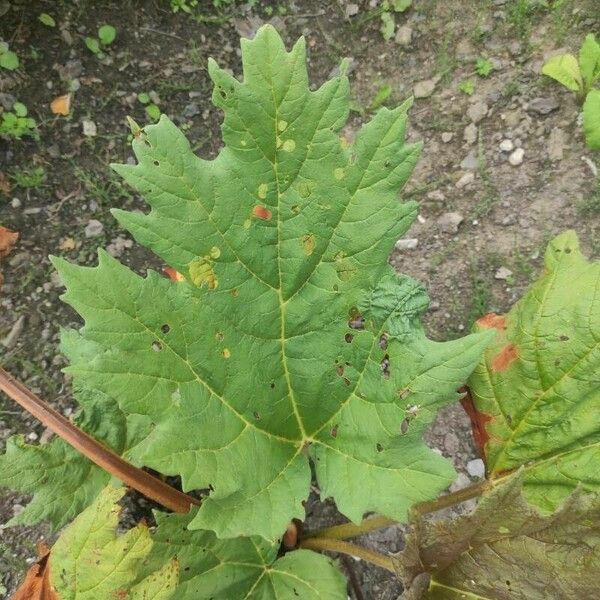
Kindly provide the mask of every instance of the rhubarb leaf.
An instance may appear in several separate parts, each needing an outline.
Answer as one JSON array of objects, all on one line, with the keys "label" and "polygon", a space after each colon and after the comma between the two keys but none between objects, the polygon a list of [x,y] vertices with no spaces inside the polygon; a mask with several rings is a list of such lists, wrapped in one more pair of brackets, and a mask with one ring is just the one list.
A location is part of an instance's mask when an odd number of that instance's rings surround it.
[{"label": "rhubarb leaf", "polygon": [[408,589],[401,599],[454,600],[469,598],[483,600],[502,600],[513,599],[544,600],[548,598],[594,598],[597,594],[597,583],[600,576],[600,555],[593,550],[600,545],[600,495],[576,491],[551,514],[542,514],[522,495],[523,473],[518,473],[499,484],[482,498],[473,512],[449,521],[429,520],[415,516],[405,548],[395,561],[398,574]]},{"label": "rhubarb leaf", "polygon": [[545,273],[506,316],[488,315],[478,321],[477,329],[496,329],[498,333],[469,382],[478,421],[482,427],[487,472],[492,479],[523,465],[525,497],[545,510],[555,510],[578,485],[589,491],[600,489],[600,428],[597,417],[600,411],[600,262],[589,263],[582,255],[574,232],[566,232],[550,242],[545,257]]},{"label": "rhubarb leaf", "polygon": [[143,523],[123,534],[116,534],[120,509],[117,503],[123,494],[123,489],[107,487],[98,497],[62,534],[52,550],[50,560],[50,578],[61,600],[95,600],[99,598],[119,598],[125,600],[294,600],[301,598],[308,600],[346,600],[346,584],[344,578],[331,559],[306,550],[295,551],[277,559],[278,545],[269,543],[259,538],[242,538],[220,541],[211,532],[187,530],[191,515],[169,515],[156,512],[157,527],[151,532]]},{"label": "rhubarb leaf", "polygon": [[274,28],[265,25],[252,41],[242,40],[243,82],[209,62],[214,104],[224,111],[224,146],[214,161],[196,158],[183,134],[165,117],[145,128],[133,127],[136,165],[114,165],[115,171],[147,198],[151,213],[113,211],[119,222],[181,275],[176,282],[151,272],[143,279],[102,251],[96,268],[82,268],[57,258],[53,261],[68,290],[63,298],[85,318],[84,328],[64,335],[69,372],[78,386],[99,391],[116,400],[129,425],[134,418],[147,429],[147,435],[136,437],[124,455],[136,464],[181,477],[184,490],[210,490],[189,527],[212,530],[221,537],[260,535],[272,541],[280,536],[292,518],[303,518],[311,477],[308,457],[313,458],[322,494],[333,497],[342,511],[357,522],[369,510],[402,520],[414,502],[433,498],[455,478],[451,465],[425,445],[421,436],[440,406],[459,397],[456,391],[476,365],[491,332],[443,343],[428,341],[419,322],[428,301],[423,289],[409,278],[396,275],[386,262],[394,244],[416,216],[416,204],[399,202],[398,194],[416,162],[421,145],[404,143],[408,102],[394,110],[381,109],[350,144],[338,135],[348,116],[348,81],[343,73],[314,91],[309,90],[303,38],[288,53]]}]

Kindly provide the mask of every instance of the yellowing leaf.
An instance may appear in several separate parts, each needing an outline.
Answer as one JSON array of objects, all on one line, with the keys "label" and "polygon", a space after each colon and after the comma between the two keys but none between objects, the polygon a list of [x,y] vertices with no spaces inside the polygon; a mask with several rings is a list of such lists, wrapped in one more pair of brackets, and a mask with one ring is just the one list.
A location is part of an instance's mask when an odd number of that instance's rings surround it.
[{"label": "yellowing leaf", "polygon": [[544,65],[542,69],[542,73],[556,80],[572,91],[578,92],[583,89],[583,82],[577,58],[571,54],[565,54],[550,58]]},{"label": "yellowing leaf", "polygon": [[68,116],[70,112],[71,104],[71,94],[66,94],[57,97],[51,102],[50,107],[53,114]]}]

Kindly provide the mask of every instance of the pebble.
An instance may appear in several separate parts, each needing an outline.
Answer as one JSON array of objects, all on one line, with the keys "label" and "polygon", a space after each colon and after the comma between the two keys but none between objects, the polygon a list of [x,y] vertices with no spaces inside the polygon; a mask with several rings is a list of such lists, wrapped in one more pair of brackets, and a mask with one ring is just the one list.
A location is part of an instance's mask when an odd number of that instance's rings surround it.
[{"label": "pebble", "polygon": [[460,224],[464,221],[463,215],[457,212],[448,212],[443,214],[437,219],[437,223],[441,230],[447,233],[456,233]]},{"label": "pebble", "polygon": [[467,111],[467,115],[472,122],[476,124],[483,120],[486,116],[488,111],[488,105],[483,101],[477,101],[469,107]]},{"label": "pebble", "polygon": [[524,152],[523,148],[517,148],[510,154],[509,159],[508,158],[510,164],[514,166],[518,166],[522,164],[524,156]]},{"label": "pebble", "polygon": [[413,34],[412,28],[407,25],[402,26],[398,27],[395,37],[395,41],[398,45],[406,47],[410,45],[412,40],[412,32]]},{"label": "pebble", "polygon": [[500,150],[504,152],[511,152],[514,148],[514,144],[512,140],[508,139],[504,139],[499,145]]},{"label": "pebble", "polygon": [[444,143],[448,143],[453,139],[454,135],[454,133],[450,132],[443,132],[441,135],[442,142]]},{"label": "pebble", "polygon": [[97,135],[97,128],[96,123],[88,119],[83,119],[81,123],[82,123],[82,127],[83,135],[87,137],[93,137]]},{"label": "pebble", "polygon": [[477,140],[478,134],[478,130],[477,126],[473,123],[472,123],[465,127],[463,134],[463,138],[466,143],[470,145],[474,144]]},{"label": "pebble", "polygon": [[455,481],[450,485],[449,490],[451,492],[455,492],[465,488],[471,485],[471,481],[466,474],[461,472],[458,475]]},{"label": "pebble", "polygon": [[129,249],[133,247],[133,240],[126,238],[122,236],[119,236],[112,241],[107,247],[107,252],[112,256],[116,258],[121,256],[125,249]]},{"label": "pebble", "polygon": [[346,18],[348,18],[352,16],[354,16],[359,13],[359,8],[358,4],[354,3],[347,3],[345,9],[345,14]]},{"label": "pebble", "polygon": [[15,208],[20,208],[22,204],[20,199],[16,197],[14,197],[11,201],[11,207],[17,209]]},{"label": "pebble", "polygon": [[443,202],[445,200],[445,196],[441,190],[432,190],[431,192],[427,193],[427,198],[433,201],[439,202]]},{"label": "pebble", "polygon": [[431,96],[435,88],[436,81],[432,79],[420,81],[415,84],[413,89],[413,93],[415,98],[426,98]]},{"label": "pebble", "polygon": [[16,344],[24,328],[25,320],[25,316],[21,315],[15,322],[12,327],[8,334],[3,338],[1,342],[3,346],[7,349],[13,348]]},{"label": "pebble", "polygon": [[503,266],[496,271],[495,275],[495,279],[500,280],[506,280],[513,275],[511,270]]},{"label": "pebble", "polygon": [[465,187],[474,181],[475,177],[474,173],[470,171],[468,171],[456,182],[455,186],[459,189],[461,189]]},{"label": "pebble", "polygon": [[485,465],[482,459],[475,459],[469,461],[466,466],[467,471],[471,477],[477,477],[483,479],[485,476]]},{"label": "pebble", "polygon": [[474,151],[471,151],[462,161],[460,165],[462,169],[469,171],[476,171],[479,166],[479,160]]},{"label": "pebble", "polygon": [[88,238],[95,237],[101,235],[103,231],[103,227],[102,223],[97,220],[91,219],[85,228],[85,236]]},{"label": "pebble", "polygon": [[407,238],[405,239],[401,239],[396,242],[395,247],[398,250],[408,250],[416,248],[418,245],[418,238]]},{"label": "pebble", "polygon": [[546,115],[556,110],[561,106],[557,98],[553,97],[537,97],[530,101],[527,106],[527,110],[533,112],[543,115]]},{"label": "pebble", "polygon": [[554,127],[551,131],[548,139],[547,150],[548,156],[551,161],[558,161],[563,159],[563,154],[566,138],[564,130],[558,127]]}]

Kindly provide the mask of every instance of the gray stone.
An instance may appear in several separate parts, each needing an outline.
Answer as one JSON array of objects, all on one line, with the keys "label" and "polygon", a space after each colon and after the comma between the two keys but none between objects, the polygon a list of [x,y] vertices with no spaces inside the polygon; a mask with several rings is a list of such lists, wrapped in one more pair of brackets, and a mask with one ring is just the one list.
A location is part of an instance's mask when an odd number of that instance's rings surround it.
[{"label": "gray stone", "polygon": [[395,42],[400,45],[406,47],[410,45],[412,40],[412,28],[407,25],[403,25],[397,28],[395,38]]},{"label": "gray stone", "polygon": [[414,86],[413,91],[414,97],[418,99],[421,98],[426,98],[431,96],[435,88],[436,82],[434,79],[430,79],[417,82]]},{"label": "gray stone", "polygon": [[103,231],[103,227],[102,223],[97,220],[93,219],[88,222],[88,223],[84,231],[87,238],[95,237],[101,235]]},{"label": "gray stone", "polygon": [[441,135],[442,142],[444,143],[448,143],[453,139],[454,135],[454,133],[450,132],[443,132]]},{"label": "gray stone", "polygon": [[346,18],[348,18],[354,16],[359,13],[359,8],[358,4],[354,3],[347,3],[345,9],[345,14]]},{"label": "gray stone", "polygon": [[551,131],[548,140],[547,150],[549,159],[552,161],[558,161],[563,159],[563,153],[566,140],[565,132],[561,128],[555,127]]},{"label": "gray stone", "polygon": [[488,111],[488,105],[483,101],[477,101],[469,107],[467,111],[467,115],[472,122],[476,124],[483,120],[486,116]]},{"label": "gray stone", "polygon": [[96,123],[88,119],[83,119],[81,122],[83,135],[87,137],[93,137],[97,135],[97,128]]},{"label": "gray stone", "polygon": [[469,171],[468,171],[456,182],[455,186],[459,189],[461,189],[465,187],[474,181],[475,176],[473,172]]},{"label": "gray stone", "polygon": [[479,161],[474,151],[471,151],[463,160],[460,165],[462,169],[470,171],[476,171],[479,166]]},{"label": "gray stone", "polygon": [[530,101],[527,106],[528,111],[537,113],[542,115],[546,115],[556,110],[560,107],[560,103],[556,97],[537,97]]},{"label": "gray stone", "polygon": [[16,344],[24,328],[25,322],[25,316],[21,315],[15,322],[11,328],[9,332],[2,340],[2,345],[7,349],[13,348]]},{"label": "gray stone", "polygon": [[477,126],[473,123],[472,123],[465,127],[463,134],[463,138],[466,143],[470,145],[474,144],[477,140],[478,134],[478,130]]},{"label": "gray stone", "polygon": [[511,152],[514,148],[514,144],[512,140],[508,139],[504,139],[499,145],[500,150],[504,152]]},{"label": "gray stone", "polygon": [[441,230],[447,233],[456,233],[460,224],[462,223],[464,219],[463,215],[457,212],[449,212],[443,214],[437,219],[437,223]]}]

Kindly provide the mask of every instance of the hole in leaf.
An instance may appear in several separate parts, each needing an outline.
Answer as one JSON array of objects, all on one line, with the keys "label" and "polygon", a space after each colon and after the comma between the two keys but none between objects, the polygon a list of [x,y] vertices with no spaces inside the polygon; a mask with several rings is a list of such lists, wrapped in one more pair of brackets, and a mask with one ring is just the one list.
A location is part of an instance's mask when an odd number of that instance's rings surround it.
[{"label": "hole in leaf", "polygon": [[382,350],[386,350],[388,346],[388,338],[386,334],[385,333],[381,335],[379,341],[379,346]]},{"label": "hole in leaf", "polygon": [[153,164],[158,167],[160,164],[161,163],[157,160],[155,160],[154,159]]},{"label": "hole in leaf", "polygon": [[409,417],[407,417],[403,419],[403,420],[400,427],[400,431],[402,435],[406,434],[408,431],[411,420]]},{"label": "hole in leaf", "polygon": [[347,343],[351,343],[352,342],[354,337],[353,334],[349,333],[346,333],[344,338]]},{"label": "hole in leaf", "polygon": [[221,342],[224,340],[224,335],[222,332],[218,331],[215,333],[215,337],[216,341]]},{"label": "hole in leaf", "polygon": [[384,378],[388,379],[390,375],[390,365],[389,356],[387,353],[382,360],[380,364],[381,368]]},{"label": "hole in leaf", "polygon": [[351,384],[350,380],[346,377],[343,378],[344,383],[348,386]]},{"label": "hole in leaf", "polygon": [[153,351],[158,352],[162,350],[162,344],[158,341],[156,340],[152,342],[151,347]]},{"label": "hole in leaf", "polygon": [[365,321],[361,314],[351,317],[351,318],[348,322],[348,327],[352,329],[359,330],[363,330]]},{"label": "hole in leaf", "polygon": [[171,328],[170,327],[169,325],[165,323],[161,327],[161,331],[165,334],[169,333]]},{"label": "hole in leaf", "polygon": [[253,415],[256,420],[259,420],[261,417],[260,413],[258,411],[254,411]]},{"label": "hole in leaf", "polygon": [[342,365],[337,365],[336,368],[336,372],[338,376],[342,377],[344,373],[344,366]]},{"label": "hole in leaf", "polygon": [[275,388],[275,382],[271,382],[270,384],[270,388],[273,389]]},{"label": "hole in leaf", "polygon": [[568,341],[570,338],[569,337],[565,335],[561,335],[559,339],[561,340],[559,341]]},{"label": "hole in leaf", "polygon": [[331,437],[335,438],[337,437],[338,429],[339,425],[337,424],[335,425],[334,425],[330,431],[330,433]]},{"label": "hole in leaf", "polygon": [[378,444],[377,442],[376,447],[377,452],[381,452],[383,451],[383,447],[379,442]]}]

